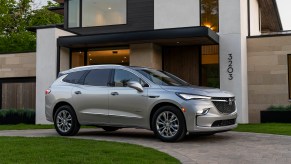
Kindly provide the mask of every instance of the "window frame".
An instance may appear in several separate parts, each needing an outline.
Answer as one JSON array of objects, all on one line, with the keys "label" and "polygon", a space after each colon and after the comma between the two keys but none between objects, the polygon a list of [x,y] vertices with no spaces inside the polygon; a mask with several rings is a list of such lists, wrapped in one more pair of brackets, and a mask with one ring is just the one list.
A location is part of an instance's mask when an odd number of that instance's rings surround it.
[{"label": "window frame", "polygon": [[79,0],[79,26],[77,27],[69,27],[69,18],[70,20],[69,13],[69,3],[67,0],[67,10],[66,15],[67,13],[67,19],[66,24],[67,22],[67,28],[70,29],[86,28],[90,28],[105,27],[115,26],[126,25],[128,24],[128,18],[129,14],[128,9],[128,0],[126,0],[126,19],[125,17],[126,22],[123,24],[117,24],[109,25],[93,26],[89,26],[83,27],[83,0]]}]

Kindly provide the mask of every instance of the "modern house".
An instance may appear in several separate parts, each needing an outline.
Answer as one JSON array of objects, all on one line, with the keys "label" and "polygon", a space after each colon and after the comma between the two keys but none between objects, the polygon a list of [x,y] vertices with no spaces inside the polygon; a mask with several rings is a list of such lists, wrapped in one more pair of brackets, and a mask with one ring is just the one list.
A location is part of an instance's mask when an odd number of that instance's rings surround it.
[{"label": "modern house", "polygon": [[164,70],[174,74],[194,85],[216,87],[233,92],[236,96],[237,106],[239,115],[238,122],[242,123],[255,122],[260,122],[260,111],[265,109],[271,105],[280,104],[288,104],[291,97],[289,89],[288,75],[291,71],[290,65],[288,72],[288,61],[291,62],[291,42],[291,35],[282,31],[282,25],[275,0],[146,0],[54,0],[62,5],[49,10],[64,15],[64,24],[41,27],[32,27],[37,33],[36,72],[36,123],[46,123],[44,107],[45,105],[44,92],[56,78],[58,72],[79,66],[102,64],[117,64],[135,66],[145,66]]}]

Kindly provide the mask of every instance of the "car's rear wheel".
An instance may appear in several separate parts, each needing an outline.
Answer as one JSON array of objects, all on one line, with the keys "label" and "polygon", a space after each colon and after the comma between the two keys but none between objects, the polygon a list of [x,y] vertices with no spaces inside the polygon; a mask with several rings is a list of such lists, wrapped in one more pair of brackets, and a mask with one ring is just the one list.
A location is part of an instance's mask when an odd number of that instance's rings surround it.
[{"label": "car's rear wheel", "polygon": [[54,117],[54,125],[56,130],[60,135],[65,136],[72,136],[77,134],[80,128],[80,125],[78,121],[75,113],[71,106],[67,105],[66,105],[59,107],[56,111]]},{"label": "car's rear wheel", "polygon": [[183,139],[187,132],[186,125],[184,117],[182,113],[178,108],[171,106],[165,106],[158,109],[153,116],[152,121],[152,128],[156,136],[158,136],[162,141],[167,142],[174,142]]},{"label": "car's rear wheel", "polygon": [[110,132],[116,131],[117,130],[121,128],[113,127],[102,127],[103,130]]}]

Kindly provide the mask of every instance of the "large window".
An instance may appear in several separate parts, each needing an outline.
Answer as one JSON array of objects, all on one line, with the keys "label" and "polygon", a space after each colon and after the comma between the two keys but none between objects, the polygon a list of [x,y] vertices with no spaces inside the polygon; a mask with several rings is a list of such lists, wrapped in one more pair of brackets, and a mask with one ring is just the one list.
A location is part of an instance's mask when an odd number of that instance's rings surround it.
[{"label": "large window", "polygon": [[80,17],[79,19],[80,11],[80,0],[69,0],[68,3],[68,18],[69,16],[68,23],[68,27],[72,28],[73,27],[79,27],[80,25]]},{"label": "large window", "polygon": [[98,26],[113,25],[122,24],[126,24],[126,15],[127,17],[126,10],[126,0],[83,0],[82,3],[82,26],[85,27]]},{"label": "large window", "polygon": [[201,26],[205,26],[208,27],[214,31],[219,31],[219,19],[218,0],[201,0]]},{"label": "large window", "polygon": [[288,73],[289,83],[288,81],[289,85],[289,99],[291,99],[291,54],[288,54]]}]

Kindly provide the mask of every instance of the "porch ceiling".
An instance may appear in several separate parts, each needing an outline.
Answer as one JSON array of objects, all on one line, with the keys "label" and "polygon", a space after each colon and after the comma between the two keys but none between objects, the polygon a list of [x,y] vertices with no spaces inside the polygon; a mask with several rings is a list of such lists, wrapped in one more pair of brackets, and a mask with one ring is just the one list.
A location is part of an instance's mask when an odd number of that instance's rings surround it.
[{"label": "porch ceiling", "polygon": [[93,35],[71,36],[67,36],[58,38],[58,46],[70,48],[93,48],[97,47],[118,46],[122,46],[131,44],[148,43],[155,43],[161,45],[213,45],[219,43],[219,37],[216,32],[213,31],[206,27],[199,26],[201,27],[174,28],[172,29],[164,29],[147,31],[129,32],[116,33],[104,34]]}]

